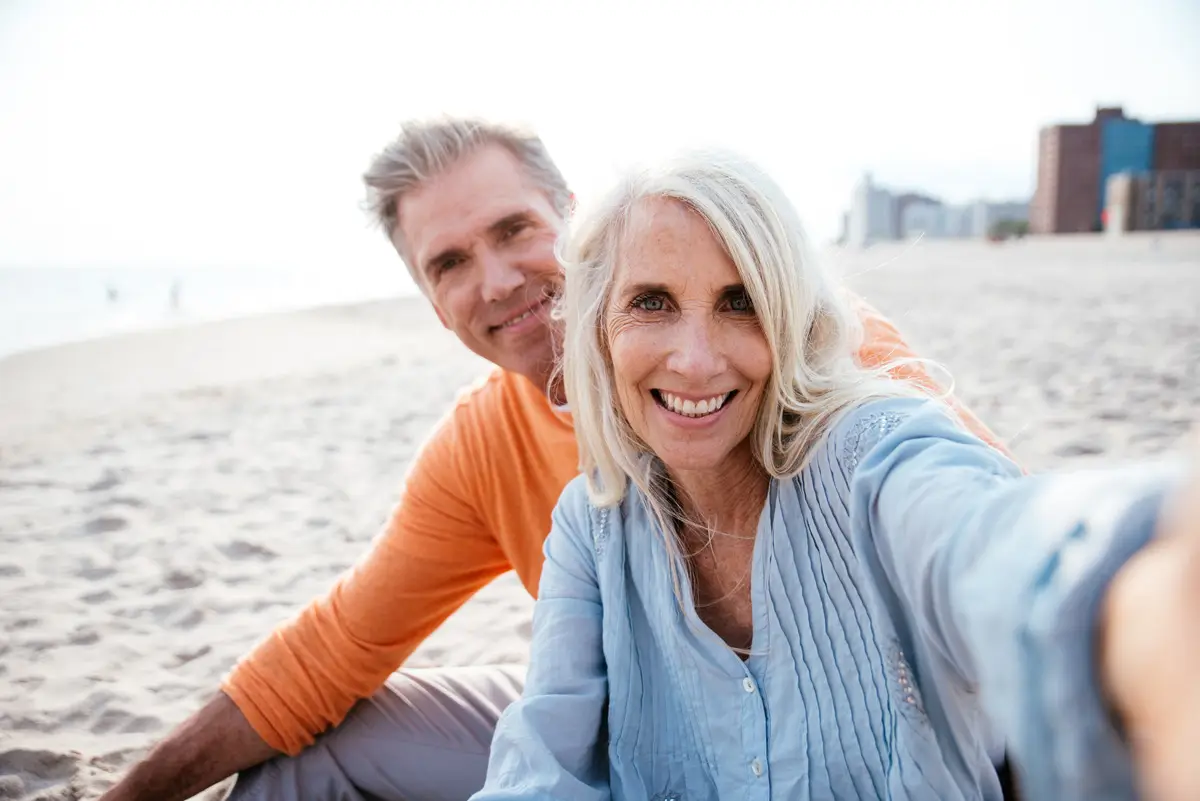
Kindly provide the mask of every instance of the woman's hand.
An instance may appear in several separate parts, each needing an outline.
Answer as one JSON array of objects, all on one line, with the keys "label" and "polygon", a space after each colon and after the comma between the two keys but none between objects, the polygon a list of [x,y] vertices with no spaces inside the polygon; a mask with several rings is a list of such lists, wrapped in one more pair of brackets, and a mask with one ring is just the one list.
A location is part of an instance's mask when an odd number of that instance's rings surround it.
[{"label": "woman's hand", "polygon": [[1115,578],[1106,595],[1101,626],[1100,659],[1104,684],[1131,746],[1142,792],[1153,801],[1194,801],[1200,798],[1200,459],[1193,467],[1192,477],[1164,509],[1157,540],[1128,562]]}]

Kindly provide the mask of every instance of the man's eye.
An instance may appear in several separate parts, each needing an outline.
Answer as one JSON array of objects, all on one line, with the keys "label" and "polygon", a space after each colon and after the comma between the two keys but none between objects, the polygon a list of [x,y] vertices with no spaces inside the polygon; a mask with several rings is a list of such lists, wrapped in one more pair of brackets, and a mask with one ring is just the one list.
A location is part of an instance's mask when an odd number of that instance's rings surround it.
[{"label": "man's eye", "polygon": [[637,297],[631,302],[631,307],[644,311],[651,312],[656,312],[664,310],[665,306],[664,299],[659,295],[647,293]]},{"label": "man's eye", "polygon": [[528,228],[528,223],[520,222],[512,225],[507,228],[504,235],[505,239],[511,238]]}]

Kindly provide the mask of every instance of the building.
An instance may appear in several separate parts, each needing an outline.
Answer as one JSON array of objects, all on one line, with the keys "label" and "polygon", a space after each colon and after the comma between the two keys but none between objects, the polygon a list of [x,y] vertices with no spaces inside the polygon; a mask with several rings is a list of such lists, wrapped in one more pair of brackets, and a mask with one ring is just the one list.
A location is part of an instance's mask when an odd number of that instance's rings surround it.
[{"label": "building", "polygon": [[922,234],[929,236],[942,236],[942,202],[937,198],[914,192],[905,192],[894,196],[893,211],[895,219],[894,228],[897,239],[910,239]]},{"label": "building", "polygon": [[1057,125],[1042,129],[1039,135],[1037,185],[1029,213],[1030,230],[1035,233],[1071,233],[1101,230],[1107,183],[1111,177],[1124,173],[1138,174],[1162,170],[1200,170],[1200,122],[1150,124],[1126,117],[1122,108],[1098,108],[1092,122],[1081,125]]},{"label": "building", "polygon": [[975,232],[973,223],[974,217],[972,205],[945,205],[942,210],[942,217],[941,221],[942,235],[948,238],[970,238],[978,236]]},{"label": "building", "polygon": [[964,210],[970,218],[964,236],[978,237],[988,237],[996,225],[1003,223],[1024,223],[1030,220],[1031,203],[1015,201],[1001,202],[976,201]]},{"label": "building", "polygon": [[1042,129],[1039,135],[1037,182],[1030,210],[1030,229],[1035,233],[1081,232],[1099,229],[1101,131],[1106,120],[1124,118],[1122,109],[1100,108],[1091,124],[1083,125],[1059,125]]},{"label": "building", "polygon": [[922,198],[906,203],[900,211],[900,218],[898,228],[899,239],[913,239],[919,236],[934,237],[943,237],[945,233],[945,206],[940,202],[927,200]]},{"label": "building", "polygon": [[868,173],[856,188],[849,211],[844,215],[843,234],[839,241],[854,247],[865,247],[877,242],[914,239],[918,237],[933,238],[983,238],[989,235],[998,222],[1024,222],[1028,220],[1030,204],[1023,202],[995,202],[980,200],[961,205],[946,204],[934,197],[916,192],[894,193],[875,184]]},{"label": "building", "polygon": [[894,240],[897,236],[894,199],[890,192],[879,188],[874,185],[870,174],[866,174],[855,190],[851,207],[848,214],[847,235],[847,243],[855,247],[864,247],[876,242]]},{"label": "building", "polygon": [[1177,171],[1200,170],[1200,122],[1185,122],[1181,123],[1160,123],[1155,126],[1153,169],[1161,171]]},{"label": "building", "polygon": [[1141,230],[1166,230],[1186,228],[1200,228],[1200,170],[1164,170],[1140,173],[1126,172],[1109,177],[1106,186],[1106,206],[1104,215],[1104,227],[1107,232],[1118,233]]}]

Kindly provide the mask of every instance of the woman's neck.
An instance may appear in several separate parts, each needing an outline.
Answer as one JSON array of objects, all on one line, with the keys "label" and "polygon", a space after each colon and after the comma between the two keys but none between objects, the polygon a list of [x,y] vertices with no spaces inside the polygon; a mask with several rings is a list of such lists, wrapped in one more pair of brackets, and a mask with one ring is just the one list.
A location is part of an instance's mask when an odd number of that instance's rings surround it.
[{"label": "woman's neck", "polygon": [[746,446],[733,453],[724,465],[714,469],[687,471],[668,471],[676,492],[680,509],[687,523],[716,532],[741,536],[752,536],[756,531],[769,486],[769,477]]}]

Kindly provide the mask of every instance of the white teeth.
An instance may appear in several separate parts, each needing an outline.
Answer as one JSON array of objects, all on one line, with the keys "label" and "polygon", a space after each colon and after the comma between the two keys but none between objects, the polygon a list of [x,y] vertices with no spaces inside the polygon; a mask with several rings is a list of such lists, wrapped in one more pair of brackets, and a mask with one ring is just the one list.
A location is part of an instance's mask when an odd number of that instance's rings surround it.
[{"label": "white teeth", "polygon": [[697,401],[685,400],[666,392],[662,392],[661,397],[665,405],[675,413],[690,417],[700,417],[713,413],[722,407],[728,395],[721,395]]},{"label": "white teeth", "polygon": [[534,311],[531,309],[512,319],[504,323],[501,327],[504,328],[514,325],[530,316]]}]

